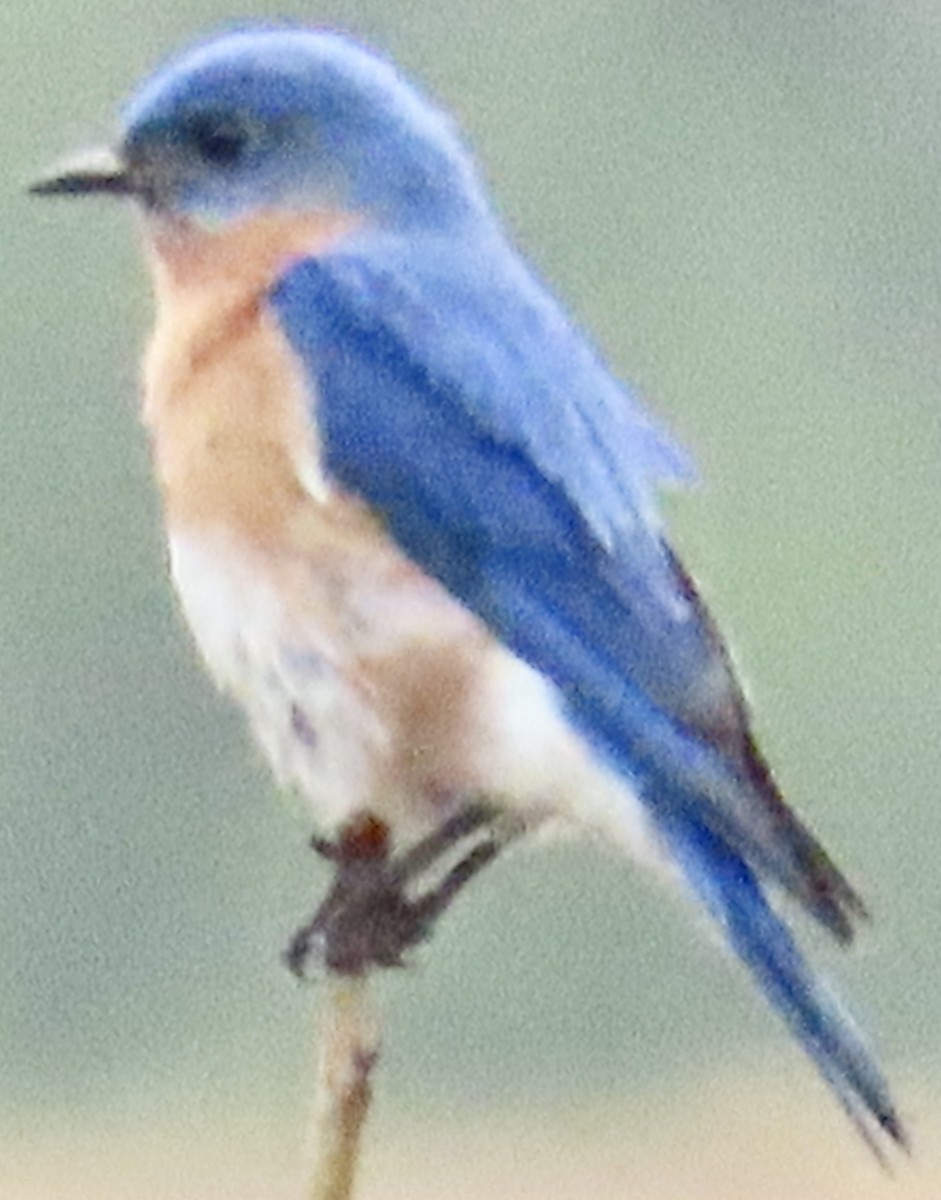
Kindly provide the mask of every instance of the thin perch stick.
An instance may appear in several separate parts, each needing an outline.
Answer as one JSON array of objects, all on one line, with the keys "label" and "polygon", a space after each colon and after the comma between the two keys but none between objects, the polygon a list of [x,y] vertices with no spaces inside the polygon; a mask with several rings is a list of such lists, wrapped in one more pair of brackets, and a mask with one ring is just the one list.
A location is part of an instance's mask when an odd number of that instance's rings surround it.
[{"label": "thin perch stick", "polygon": [[379,1055],[380,1042],[378,1025],[370,1002],[368,977],[365,973],[353,976],[331,973],[326,980],[323,1005],[319,1018],[320,1040],[318,1077],[313,1120],[313,1168],[309,1200],[351,1200],[362,1134],[371,1099],[371,1074]]}]

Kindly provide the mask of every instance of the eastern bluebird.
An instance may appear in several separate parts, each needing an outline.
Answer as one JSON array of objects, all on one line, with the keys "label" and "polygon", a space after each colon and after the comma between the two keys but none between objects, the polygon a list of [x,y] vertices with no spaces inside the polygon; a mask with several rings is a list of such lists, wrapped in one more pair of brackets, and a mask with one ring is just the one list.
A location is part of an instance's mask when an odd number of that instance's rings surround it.
[{"label": "eastern bluebird", "polygon": [[[220,687],[237,698],[279,779],[307,797],[322,828],[343,833],[333,856],[351,860],[350,831],[369,844],[418,836],[418,864],[483,821],[507,832],[562,817],[662,863],[706,910],[805,1049],[867,1141],[907,1139],[879,1067],[837,999],[805,962],[777,910],[784,895],[845,943],[865,907],[816,839],[785,804],[751,733],[745,703],[715,623],[664,535],[655,490],[688,475],[687,459],[616,379],[508,241],[453,124],[386,62],[334,32],[265,28],[230,33],[195,47],[148,79],[124,110],[116,151],[69,167],[34,187],[41,194],[106,193],[133,198],[141,212],[158,313],[144,368],[143,410],[164,505],[173,581],[199,649]],[[496,850],[497,835],[465,860],[465,876]]]}]

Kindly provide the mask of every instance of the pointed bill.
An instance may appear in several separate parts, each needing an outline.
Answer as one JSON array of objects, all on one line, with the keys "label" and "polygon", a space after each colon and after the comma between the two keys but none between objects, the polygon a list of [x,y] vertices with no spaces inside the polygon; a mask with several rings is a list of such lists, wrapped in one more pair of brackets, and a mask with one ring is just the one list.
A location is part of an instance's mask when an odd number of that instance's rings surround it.
[{"label": "pointed bill", "polygon": [[133,195],[139,190],[128,167],[112,149],[100,147],[85,151],[59,164],[46,175],[29,185],[30,194],[42,196],[74,196],[94,194]]}]

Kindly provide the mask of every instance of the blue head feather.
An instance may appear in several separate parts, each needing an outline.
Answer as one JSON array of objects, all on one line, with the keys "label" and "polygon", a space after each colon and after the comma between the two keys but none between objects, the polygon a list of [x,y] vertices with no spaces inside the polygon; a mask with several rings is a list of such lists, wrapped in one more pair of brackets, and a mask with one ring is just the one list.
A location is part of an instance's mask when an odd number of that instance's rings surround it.
[{"label": "blue head feather", "polygon": [[197,218],[223,220],[268,207],[352,212],[375,216],[387,226],[400,227],[486,217],[488,207],[473,164],[450,119],[429,102],[388,63],[337,33],[295,29],[255,29],[237,32],[190,50],[153,76],[127,105],[123,115],[123,156],[140,174],[153,204]]}]

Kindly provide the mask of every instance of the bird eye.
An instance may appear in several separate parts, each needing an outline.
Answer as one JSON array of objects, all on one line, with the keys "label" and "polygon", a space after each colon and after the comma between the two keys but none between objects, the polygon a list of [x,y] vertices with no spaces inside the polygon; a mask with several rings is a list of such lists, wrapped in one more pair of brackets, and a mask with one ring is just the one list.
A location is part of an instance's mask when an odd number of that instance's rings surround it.
[{"label": "bird eye", "polygon": [[192,119],[189,124],[189,134],[199,156],[207,163],[213,166],[224,167],[236,166],[242,158],[250,140],[249,133],[244,127],[227,117],[201,116]]}]

